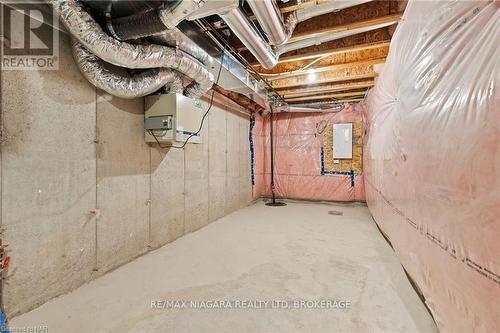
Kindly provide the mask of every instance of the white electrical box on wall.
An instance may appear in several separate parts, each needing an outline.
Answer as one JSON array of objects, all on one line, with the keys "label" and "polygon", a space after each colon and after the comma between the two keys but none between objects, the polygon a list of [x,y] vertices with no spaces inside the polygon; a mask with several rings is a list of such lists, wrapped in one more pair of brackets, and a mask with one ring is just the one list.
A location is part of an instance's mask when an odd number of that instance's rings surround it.
[{"label": "white electrical box on wall", "polygon": [[352,159],[353,143],[352,136],[353,138],[352,131],[353,128],[352,123],[346,123],[342,124],[333,124],[333,155],[334,159]]},{"label": "white electrical box on wall", "polygon": [[[199,129],[204,112],[202,101],[189,98],[179,94],[171,93],[173,94],[165,94],[149,96],[145,97],[145,141],[153,143],[157,141],[161,143],[166,142],[185,142],[189,136],[197,132]],[[201,137],[199,134],[190,138],[189,143],[201,143]]]}]

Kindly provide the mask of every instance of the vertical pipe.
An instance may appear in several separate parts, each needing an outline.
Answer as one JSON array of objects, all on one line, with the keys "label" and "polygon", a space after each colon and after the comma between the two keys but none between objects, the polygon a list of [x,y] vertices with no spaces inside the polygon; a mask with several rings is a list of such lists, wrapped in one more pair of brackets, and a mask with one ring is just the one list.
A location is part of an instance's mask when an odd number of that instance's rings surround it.
[{"label": "vertical pipe", "polygon": [[270,146],[271,160],[271,183],[272,199],[272,203],[276,205],[275,194],[274,171],[274,155],[273,128],[273,109],[271,105],[270,120],[270,142],[271,148]]},{"label": "vertical pipe", "polygon": [[273,122],[273,118],[274,110],[272,106],[271,105],[270,120],[270,145],[271,145],[270,149],[271,157],[271,184],[272,202],[266,203],[267,206],[286,206],[286,203],[282,202],[276,202],[275,187],[274,174],[275,176],[274,157],[274,142],[273,135],[274,137]]}]

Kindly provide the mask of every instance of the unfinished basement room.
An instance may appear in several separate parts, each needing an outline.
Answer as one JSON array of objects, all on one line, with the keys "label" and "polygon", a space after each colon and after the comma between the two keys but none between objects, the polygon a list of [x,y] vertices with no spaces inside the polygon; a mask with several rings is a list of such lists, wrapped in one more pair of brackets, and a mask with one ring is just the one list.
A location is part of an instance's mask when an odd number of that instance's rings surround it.
[{"label": "unfinished basement room", "polygon": [[500,333],[500,0],[0,0],[0,333],[189,333]]}]

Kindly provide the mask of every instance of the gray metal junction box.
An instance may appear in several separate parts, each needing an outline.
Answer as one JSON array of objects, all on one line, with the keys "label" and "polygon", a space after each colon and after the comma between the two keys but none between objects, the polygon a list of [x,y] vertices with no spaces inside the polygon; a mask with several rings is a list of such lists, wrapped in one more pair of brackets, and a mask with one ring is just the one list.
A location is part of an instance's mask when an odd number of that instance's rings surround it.
[{"label": "gray metal junction box", "polygon": [[[180,94],[170,93],[172,94],[165,94],[149,96],[145,97],[145,141],[153,143],[157,141],[161,143],[171,143],[178,142],[183,143],[192,134],[197,132],[200,127],[202,118],[204,113],[204,102],[186,97]],[[196,135],[191,138],[189,143],[201,143],[201,135]]]}]

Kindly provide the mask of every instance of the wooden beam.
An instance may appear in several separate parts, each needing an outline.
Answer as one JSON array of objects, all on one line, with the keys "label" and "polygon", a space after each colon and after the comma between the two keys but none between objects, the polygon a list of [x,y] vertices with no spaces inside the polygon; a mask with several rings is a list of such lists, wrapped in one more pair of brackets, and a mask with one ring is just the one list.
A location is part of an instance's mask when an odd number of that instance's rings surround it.
[{"label": "wooden beam", "polygon": [[[363,98],[341,99],[337,100],[333,103],[323,103],[326,104],[332,105],[335,104],[339,104],[351,102],[357,102],[362,101],[364,100],[364,96]],[[300,104],[305,104],[304,102],[300,101],[298,102],[288,103],[293,106],[293,105]]]},{"label": "wooden beam", "polygon": [[[331,71],[335,71],[349,69],[354,67],[367,66],[371,66],[377,64],[385,63],[385,57],[383,58],[379,58],[348,63],[338,64],[328,66],[318,67],[314,67],[315,73],[321,73]],[[269,82],[273,82],[281,80],[289,79],[293,77],[297,77],[309,75],[309,74],[307,71],[288,73],[282,73],[281,75],[273,76],[267,76]]]},{"label": "wooden beam", "polygon": [[359,83],[354,83],[346,85],[339,85],[323,87],[305,88],[290,90],[283,91],[279,91],[280,94],[286,98],[291,98],[311,96],[321,94],[325,94],[342,91],[360,89],[366,88],[370,88],[374,85],[374,81],[369,81],[365,82]]},{"label": "wooden beam", "polygon": [[360,21],[342,25],[333,26],[331,27],[308,31],[292,35],[292,36],[288,42],[293,42],[305,39],[316,37],[320,35],[330,34],[360,28],[368,27],[400,20],[401,16],[400,14],[391,14],[393,15],[388,15],[371,19]]},{"label": "wooden beam", "polygon": [[[305,60],[342,54],[350,52],[362,51],[379,48],[388,47],[390,44],[390,40],[389,40],[379,42],[362,44],[339,48],[334,49],[330,49],[322,51],[311,52],[304,54],[300,54],[282,57],[279,60],[278,64],[296,61],[300,61]],[[261,67],[260,63],[255,62],[251,65]]]},{"label": "wooden beam", "polygon": [[[283,57],[280,58],[278,65],[284,63],[299,61],[317,58],[330,56],[352,52],[362,51],[380,48],[389,47],[391,41],[387,40],[388,41],[384,41],[372,43],[368,43],[350,46],[339,48],[333,49],[329,49],[322,51],[311,52],[304,54],[300,54]],[[258,63],[253,63],[252,66],[262,66]]]},{"label": "wooden beam", "polygon": [[344,97],[355,97],[353,96],[359,97],[364,96],[366,93],[366,89],[365,91],[349,92],[344,93],[328,94],[319,95],[303,97],[291,98],[285,98],[286,102],[310,101],[314,100],[331,99],[331,98],[338,99]]},{"label": "wooden beam", "polygon": [[303,77],[309,73],[301,74],[300,76],[288,77],[272,81],[271,84],[273,88],[280,89],[288,87],[310,85],[314,85],[333,82],[351,81],[352,80],[376,78],[376,74],[373,69],[373,62],[379,63],[381,62],[378,58],[377,61],[363,61],[352,63],[329,66],[327,71],[317,73],[315,78],[309,82]]},{"label": "wooden beam", "polygon": [[[360,74],[346,74],[342,76],[333,75],[324,77],[314,81],[310,84],[321,84],[339,82],[355,80],[369,79],[373,79],[377,76],[375,72],[371,71],[371,72]],[[298,80],[286,80],[278,81],[272,84],[273,87],[279,89],[293,87],[302,86],[306,84],[302,81]]]}]

